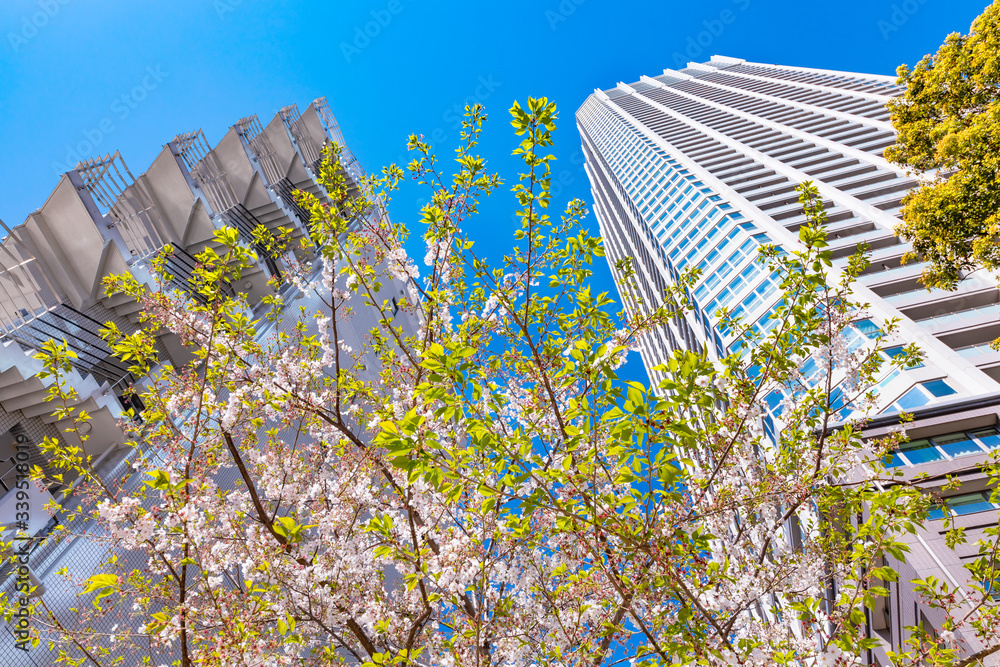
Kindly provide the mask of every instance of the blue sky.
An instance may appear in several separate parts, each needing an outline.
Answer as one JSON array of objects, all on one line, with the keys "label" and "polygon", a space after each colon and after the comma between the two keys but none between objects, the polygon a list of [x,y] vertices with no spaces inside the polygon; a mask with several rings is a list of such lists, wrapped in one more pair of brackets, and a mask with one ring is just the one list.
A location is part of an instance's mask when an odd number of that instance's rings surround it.
[{"label": "blue sky", "polygon": [[[789,0],[714,0],[695,2],[636,0],[513,0],[477,2],[446,0],[169,0],[1,0],[0,11],[0,220],[16,225],[43,203],[57,181],[57,170],[69,160],[120,150],[134,174],[144,171],[161,148],[178,133],[202,127],[213,144],[240,117],[256,112],[266,123],[280,107],[326,95],[352,149],[369,171],[392,161],[406,162],[405,139],[411,131],[434,137],[445,159],[457,141],[456,112],[468,100],[481,100],[491,117],[481,154],[513,184],[519,164],[508,155],[516,143],[505,113],[514,99],[545,95],[560,104],[562,122],[557,137],[555,173],[562,179],[558,200],[589,196],[572,114],[590,92],[718,53],[754,61],[887,74],[935,49],[950,31],[966,31],[987,0],[841,0],[837,2],[793,2]],[[482,247],[498,252],[511,244],[513,200],[506,188],[488,203],[471,231]],[[409,187],[393,202],[394,219],[415,222],[423,193]],[[614,291],[607,272],[601,267],[597,286]]]}]

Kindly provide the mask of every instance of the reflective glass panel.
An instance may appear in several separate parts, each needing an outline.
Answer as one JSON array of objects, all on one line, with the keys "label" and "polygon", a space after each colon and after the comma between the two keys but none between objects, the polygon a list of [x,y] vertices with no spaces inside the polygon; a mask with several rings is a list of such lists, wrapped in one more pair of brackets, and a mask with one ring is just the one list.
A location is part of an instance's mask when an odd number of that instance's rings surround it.
[{"label": "reflective glass panel", "polygon": [[932,438],[933,442],[939,446],[946,454],[952,457],[964,456],[982,452],[982,450],[976,442],[964,433],[957,433]]},{"label": "reflective glass panel", "polygon": [[944,457],[933,445],[929,439],[918,439],[901,445],[899,449],[913,465],[942,460]]},{"label": "reflective glass panel", "polygon": [[987,448],[994,449],[1000,448],[1000,432],[995,428],[984,428],[972,432],[971,434],[982,442]]},{"label": "reflective glass panel", "polygon": [[948,507],[957,515],[963,515],[976,513],[993,509],[994,505],[988,500],[989,496],[989,492],[979,492],[977,493],[960,495],[944,499]]}]

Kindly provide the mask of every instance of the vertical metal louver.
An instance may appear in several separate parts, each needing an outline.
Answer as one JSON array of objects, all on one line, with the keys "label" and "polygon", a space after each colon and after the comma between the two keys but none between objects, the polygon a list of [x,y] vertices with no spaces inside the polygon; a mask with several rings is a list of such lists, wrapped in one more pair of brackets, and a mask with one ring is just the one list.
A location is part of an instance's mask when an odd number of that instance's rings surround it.
[{"label": "vertical metal louver", "polygon": [[134,259],[144,259],[154,254],[164,246],[164,240],[160,233],[162,222],[148,192],[132,175],[117,150],[113,155],[109,155],[80,163],[77,168],[85,187],[90,193],[104,215],[112,219],[112,225],[118,229]]}]

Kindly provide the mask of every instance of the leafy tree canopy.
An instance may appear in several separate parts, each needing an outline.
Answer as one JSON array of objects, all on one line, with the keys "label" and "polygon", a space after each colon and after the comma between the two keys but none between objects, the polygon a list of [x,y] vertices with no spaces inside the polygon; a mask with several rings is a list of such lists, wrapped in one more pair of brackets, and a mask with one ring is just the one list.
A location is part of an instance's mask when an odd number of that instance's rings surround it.
[{"label": "leafy tree canopy", "polygon": [[975,20],[968,35],[950,34],[935,55],[927,55],[912,69],[905,65],[898,68],[899,82],[907,87],[904,95],[890,104],[892,122],[898,133],[898,142],[884,153],[889,160],[926,174],[924,183],[905,197],[900,233],[915,248],[909,257],[929,261],[923,280],[929,286],[953,288],[961,278],[962,271],[984,266],[991,269],[1000,268],[1000,145],[1000,1],[994,2]]},{"label": "leafy tree canopy", "polygon": [[[468,110],[454,174],[443,173],[428,143],[412,136],[410,175],[432,191],[420,223],[426,248],[421,275],[402,247],[407,228],[390,222],[382,206],[404,173],[389,167],[356,197],[331,159],[320,170],[330,200],[301,196],[312,213],[310,243],[321,267],[288,272],[311,307],[284,307],[281,328],[251,318],[244,296],[224,288],[252,258],[233,229],[218,230],[218,248],[201,253],[194,280],[200,301],[165,286],[152,292],[129,276],[109,280],[109,289],[141,299],[149,328],[129,337],[109,326],[107,339],[145,382],[142,421],[130,424],[130,455],[137,472],[121,484],[102,479],[80,448],[47,441],[53,469],[84,479],[73,500],[94,521],[86,536],[104,557],[94,573],[62,572],[63,582],[83,597],[71,614],[41,595],[31,600],[33,639],[52,642],[59,664],[261,667],[381,666],[850,665],[879,640],[868,636],[865,620],[898,577],[894,570],[936,499],[883,462],[901,434],[866,442],[858,426],[878,403],[877,385],[915,360],[916,350],[890,356],[896,324],[857,328],[865,307],[851,302],[851,284],[865,265],[860,257],[835,272],[823,229],[826,219],[814,186],[800,188],[807,216],[796,247],[763,249],[760,258],[779,282],[784,297],[771,316],[747,324],[725,318],[741,349],[719,361],[689,349],[670,353],[657,388],[622,380],[615,371],[639,339],[659,340],[687,306],[684,279],[661,295],[644,292],[627,261],[619,265],[625,309],[590,288],[591,268],[605,250],[581,223],[587,209],[578,200],[551,216],[551,148],[556,106],[542,97],[510,109],[523,169],[511,188],[519,217],[514,246],[495,267],[483,260],[468,230],[482,200],[502,185],[476,151],[485,115],[479,105]],[[987,530],[965,588],[927,577],[918,593],[943,619],[940,637],[914,627],[910,643],[897,646],[896,664],[968,664],[955,657],[969,646],[1000,650],[998,608],[988,584],[996,575],[996,531]],[[154,333],[169,328],[197,352],[187,367],[160,365]],[[73,395],[64,382],[72,351],[55,342],[42,352],[57,403]],[[65,407],[59,415],[83,425],[88,415]],[[951,545],[963,541],[961,530],[944,521]],[[18,612],[17,600],[0,600],[8,619]]]}]

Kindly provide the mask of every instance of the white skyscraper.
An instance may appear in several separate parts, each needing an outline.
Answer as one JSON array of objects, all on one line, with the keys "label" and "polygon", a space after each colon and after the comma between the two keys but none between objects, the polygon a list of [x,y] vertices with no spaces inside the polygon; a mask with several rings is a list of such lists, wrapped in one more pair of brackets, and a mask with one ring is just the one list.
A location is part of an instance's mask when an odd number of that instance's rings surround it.
[{"label": "white skyscraper", "polygon": [[[691,266],[701,269],[700,278],[690,291],[695,309],[641,342],[641,355],[654,383],[661,379],[651,369],[664,361],[673,348],[696,349],[717,357],[739,350],[741,344],[719,322],[716,314],[723,306],[761,332],[767,331],[781,295],[776,277],[757,259],[759,245],[773,243],[789,249],[799,247],[797,231],[806,220],[795,187],[806,180],[815,183],[829,214],[828,236],[835,266],[843,267],[862,241],[869,247],[871,264],[859,281],[857,297],[870,305],[869,318],[853,323],[859,345],[892,318],[899,318],[899,344],[917,343],[927,357],[921,367],[890,373],[881,381],[879,415],[870,425],[870,435],[883,434],[903,410],[917,415],[908,431],[912,440],[891,458],[909,479],[923,471],[932,476],[963,470],[963,487],[949,493],[949,503],[971,535],[996,522],[996,510],[977,465],[999,446],[1000,355],[988,346],[1000,333],[1000,291],[994,278],[982,270],[965,276],[956,291],[926,290],[919,282],[921,263],[900,264],[910,246],[895,236],[902,198],[918,181],[883,158],[882,151],[896,140],[885,103],[903,92],[893,77],[761,64],[717,56],[706,62],[593,93],[576,113],[596,212],[619,291],[625,288],[614,262],[631,257],[644,307],[661,304],[663,288]],[[960,586],[968,578],[961,561],[975,548],[947,550],[939,530],[927,530],[914,540],[914,557],[901,568],[903,585],[869,619],[871,630],[883,639],[883,647],[900,649],[907,625],[940,623],[932,610],[921,607],[904,582],[931,573]],[[774,411],[783,397],[778,391],[767,398]],[[872,658],[886,665],[884,653],[876,651]],[[777,423],[768,416],[766,430]]]}]

